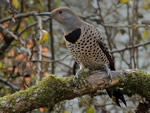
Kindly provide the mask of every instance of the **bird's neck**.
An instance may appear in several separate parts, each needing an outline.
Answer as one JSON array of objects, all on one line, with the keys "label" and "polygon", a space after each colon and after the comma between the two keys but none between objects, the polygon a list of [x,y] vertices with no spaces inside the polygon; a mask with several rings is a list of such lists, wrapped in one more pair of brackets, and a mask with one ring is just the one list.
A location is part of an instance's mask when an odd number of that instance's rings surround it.
[{"label": "bird's neck", "polygon": [[76,19],[72,21],[73,20],[68,20],[68,21],[63,23],[64,33],[66,35],[77,29],[81,27],[82,23],[82,21],[78,18],[76,18]]}]

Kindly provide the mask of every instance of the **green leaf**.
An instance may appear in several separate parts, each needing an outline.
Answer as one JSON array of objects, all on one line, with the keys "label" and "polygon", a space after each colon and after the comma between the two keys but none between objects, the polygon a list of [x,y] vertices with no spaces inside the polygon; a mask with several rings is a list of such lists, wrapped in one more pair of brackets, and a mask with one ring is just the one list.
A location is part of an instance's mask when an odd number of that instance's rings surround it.
[{"label": "green leaf", "polygon": [[94,113],[94,109],[91,105],[86,111],[86,113]]}]

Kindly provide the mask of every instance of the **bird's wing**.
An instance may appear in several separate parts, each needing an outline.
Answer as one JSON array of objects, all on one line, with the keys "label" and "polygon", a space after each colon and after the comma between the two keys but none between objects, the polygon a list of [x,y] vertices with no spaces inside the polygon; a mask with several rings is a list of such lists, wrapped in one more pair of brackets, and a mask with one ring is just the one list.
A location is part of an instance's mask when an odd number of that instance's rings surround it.
[{"label": "bird's wing", "polygon": [[102,40],[98,39],[97,42],[99,46],[103,52],[106,56],[108,60],[110,65],[110,69],[113,70],[115,70],[114,60],[107,47],[106,44],[103,43]]},{"label": "bird's wing", "polygon": [[[114,89],[108,88],[110,89],[106,89],[107,92],[110,98],[111,98],[115,101],[118,106],[120,106],[119,99],[126,105],[127,105],[125,99],[123,95],[123,92],[118,88]],[[108,49],[104,43],[99,39],[97,40],[99,47],[100,45],[101,50],[103,51],[109,61],[110,67],[111,70],[115,70],[114,61],[114,60]]]}]

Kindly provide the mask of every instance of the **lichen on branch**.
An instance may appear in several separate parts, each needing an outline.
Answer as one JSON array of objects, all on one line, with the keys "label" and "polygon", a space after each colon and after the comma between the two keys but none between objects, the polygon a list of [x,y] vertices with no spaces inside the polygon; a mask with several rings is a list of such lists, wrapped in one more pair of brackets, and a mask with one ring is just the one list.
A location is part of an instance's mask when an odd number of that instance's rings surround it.
[{"label": "lichen on branch", "polygon": [[25,90],[19,91],[11,95],[5,96],[0,98],[0,112],[5,113],[13,113],[11,112],[18,113],[24,113],[28,111],[31,111],[37,108],[49,106],[49,107],[53,107],[56,103],[62,102],[61,101],[70,99],[81,96],[86,94],[90,94],[98,90],[99,89],[105,89],[111,87],[122,87],[124,88],[124,92],[129,95],[138,94],[144,97],[148,100],[149,100],[150,94],[150,75],[145,72],[138,70],[123,70],[119,71],[113,71],[112,73],[113,79],[112,83],[109,79],[109,78],[105,72],[99,72],[99,71],[87,73],[82,73],[79,82],[78,80],[76,84],[77,85],[73,84],[72,79],[74,77],[58,77],[54,75],[50,75],[46,77],[41,81],[37,84],[32,87]]}]

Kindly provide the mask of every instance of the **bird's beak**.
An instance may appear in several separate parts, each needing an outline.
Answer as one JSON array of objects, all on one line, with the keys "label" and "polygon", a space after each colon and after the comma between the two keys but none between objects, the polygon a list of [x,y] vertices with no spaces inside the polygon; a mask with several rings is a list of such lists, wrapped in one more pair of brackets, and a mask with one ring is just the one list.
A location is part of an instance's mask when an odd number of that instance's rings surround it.
[{"label": "bird's beak", "polygon": [[42,12],[44,13],[39,13],[35,15],[37,16],[47,16],[52,17],[54,15],[50,12]]}]

